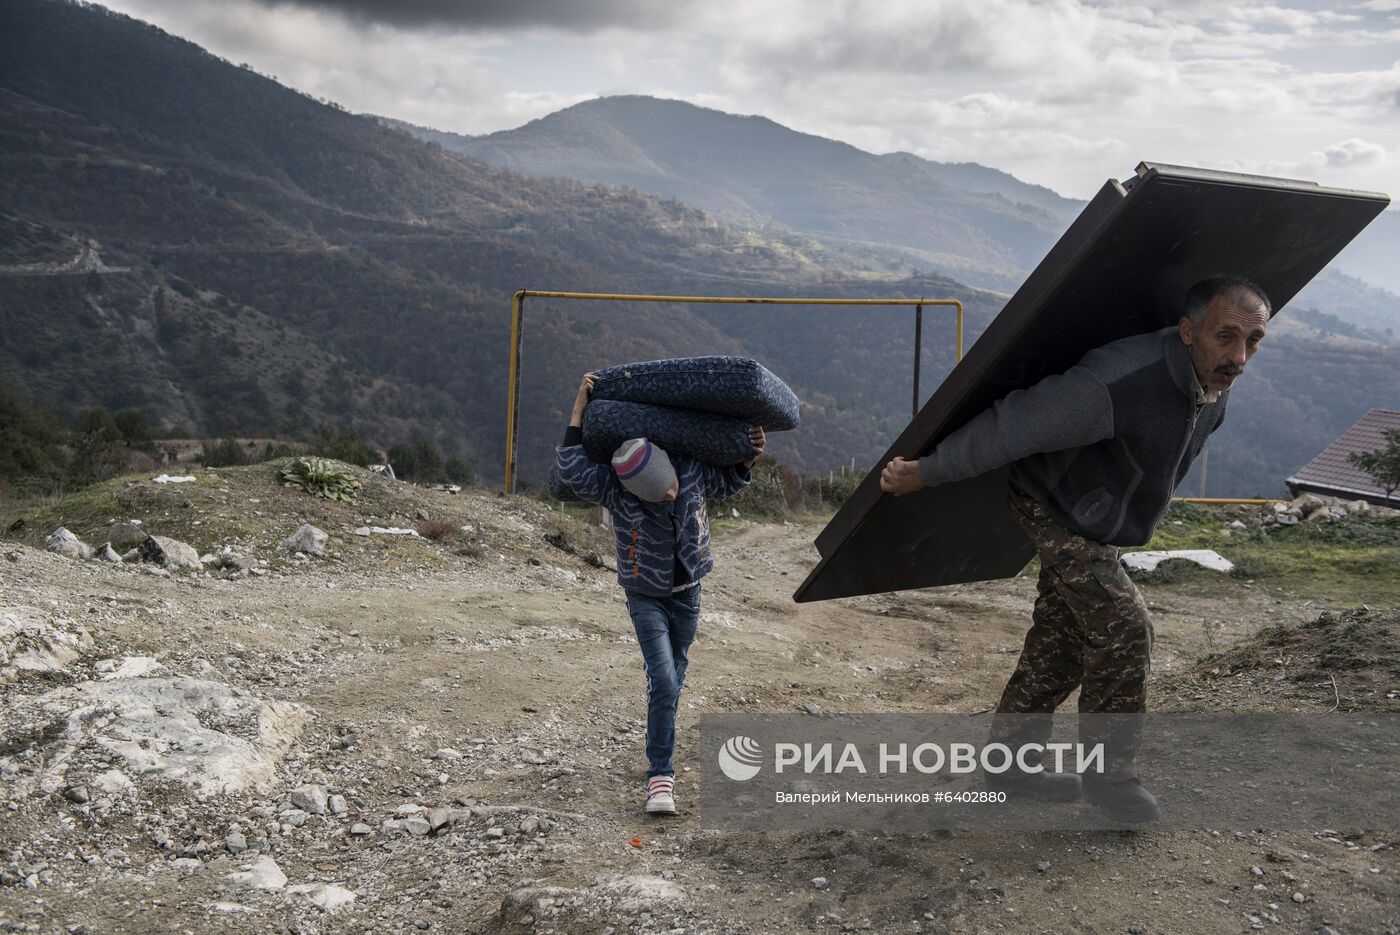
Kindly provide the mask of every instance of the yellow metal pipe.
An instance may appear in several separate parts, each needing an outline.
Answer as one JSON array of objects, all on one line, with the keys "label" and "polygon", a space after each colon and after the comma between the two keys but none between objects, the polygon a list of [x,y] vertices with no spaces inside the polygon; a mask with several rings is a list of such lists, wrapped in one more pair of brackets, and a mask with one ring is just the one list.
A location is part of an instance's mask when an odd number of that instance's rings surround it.
[{"label": "yellow metal pipe", "polygon": [[509,370],[504,485],[504,491],[508,494],[513,493],[513,481],[517,411],[517,390],[520,346],[519,342],[523,303],[526,292],[522,290],[515,293],[512,299],[512,309]]},{"label": "yellow metal pipe", "polygon": [[1193,497],[1175,497],[1172,501],[1199,504],[1227,504],[1250,505],[1265,505],[1289,501],[1274,499],[1242,498],[1215,498]]},{"label": "yellow metal pipe", "polygon": [[524,299],[528,297],[617,301],[637,301],[714,304],[831,305],[862,306],[909,306],[932,305],[954,306],[956,311],[957,344],[955,361],[961,361],[963,355],[964,305],[959,299],[878,299],[694,296],[595,293],[531,290],[520,290],[513,294],[505,463],[504,492],[513,494],[513,482],[518,414],[518,394],[520,337],[523,315]]},{"label": "yellow metal pipe", "polygon": [[864,299],[830,298],[748,297],[690,296],[561,292],[547,291],[523,290],[516,295],[524,297],[536,297],[622,301],[647,301],[708,304],[768,304],[791,305],[925,305],[952,305],[962,309],[962,302],[954,299]]}]

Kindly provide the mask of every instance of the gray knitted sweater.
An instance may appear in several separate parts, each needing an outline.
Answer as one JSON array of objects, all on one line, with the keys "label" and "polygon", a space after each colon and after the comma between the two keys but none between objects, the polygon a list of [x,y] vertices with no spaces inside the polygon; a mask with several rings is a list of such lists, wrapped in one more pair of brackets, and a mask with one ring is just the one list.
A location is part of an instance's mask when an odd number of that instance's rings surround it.
[{"label": "gray knitted sweater", "polygon": [[931,486],[973,477],[1012,463],[1012,479],[1068,529],[1093,540],[1113,545],[1139,545],[1149,541],[1175,490],[1210,435],[1224,420],[1228,390],[1212,403],[1197,404],[1198,385],[1188,353],[1174,327],[1119,340],[1091,351],[1066,373],[1045,378],[1029,388],[1013,391],[941,441],[932,453],[919,461],[923,480]]}]

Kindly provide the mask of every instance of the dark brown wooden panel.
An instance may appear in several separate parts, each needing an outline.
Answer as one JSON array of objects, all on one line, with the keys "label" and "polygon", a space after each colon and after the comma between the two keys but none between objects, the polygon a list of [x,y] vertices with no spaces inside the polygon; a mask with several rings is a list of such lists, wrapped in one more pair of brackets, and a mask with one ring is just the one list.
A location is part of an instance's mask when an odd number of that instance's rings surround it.
[{"label": "dark brown wooden panel", "polygon": [[798,602],[992,579],[1016,574],[1034,552],[1005,505],[1006,470],[896,499],[879,491],[879,471],[892,457],[921,458],[940,440],[1006,394],[1068,369],[1093,347],[1177,322],[1190,284],[1215,274],[1243,275],[1260,284],[1278,311],[1390,202],[1385,195],[1326,188],[1311,183],[1144,163],[1131,180],[1107,181],[815,541],[822,560],[793,596]]}]

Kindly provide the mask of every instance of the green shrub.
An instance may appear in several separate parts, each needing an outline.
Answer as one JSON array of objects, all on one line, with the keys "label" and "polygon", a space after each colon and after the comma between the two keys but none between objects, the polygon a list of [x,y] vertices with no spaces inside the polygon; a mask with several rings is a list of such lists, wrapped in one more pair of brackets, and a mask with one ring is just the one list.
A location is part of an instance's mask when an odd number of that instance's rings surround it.
[{"label": "green shrub", "polygon": [[249,459],[244,447],[231,437],[227,437],[211,445],[207,441],[203,446],[199,456],[200,463],[207,467],[243,466],[249,464]]},{"label": "green shrub", "polygon": [[359,480],[343,465],[327,459],[308,457],[294,460],[280,472],[283,485],[299,487],[315,495],[334,500],[348,502],[356,498],[360,485]]}]

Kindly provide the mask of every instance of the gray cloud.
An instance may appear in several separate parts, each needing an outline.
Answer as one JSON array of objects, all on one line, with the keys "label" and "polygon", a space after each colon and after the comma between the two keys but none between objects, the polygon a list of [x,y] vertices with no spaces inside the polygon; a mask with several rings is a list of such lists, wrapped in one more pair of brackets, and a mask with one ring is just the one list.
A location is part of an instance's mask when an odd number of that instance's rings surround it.
[{"label": "gray cloud", "polygon": [[673,5],[642,0],[593,0],[587,3],[568,0],[257,0],[266,7],[294,7],[342,15],[355,21],[409,28],[446,28],[468,30],[489,30],[538,27],[584,33],[612,27],[655,28],[674,22]]},{"label": "gray cloud", "polygon": [[1371,165],[1384,161],[1387,155],[1384,147],[1358,138],[1352,138],[1340,141],[1324,149],[1323,154],[1326,165],[1333,168],[1342,168]]}]

